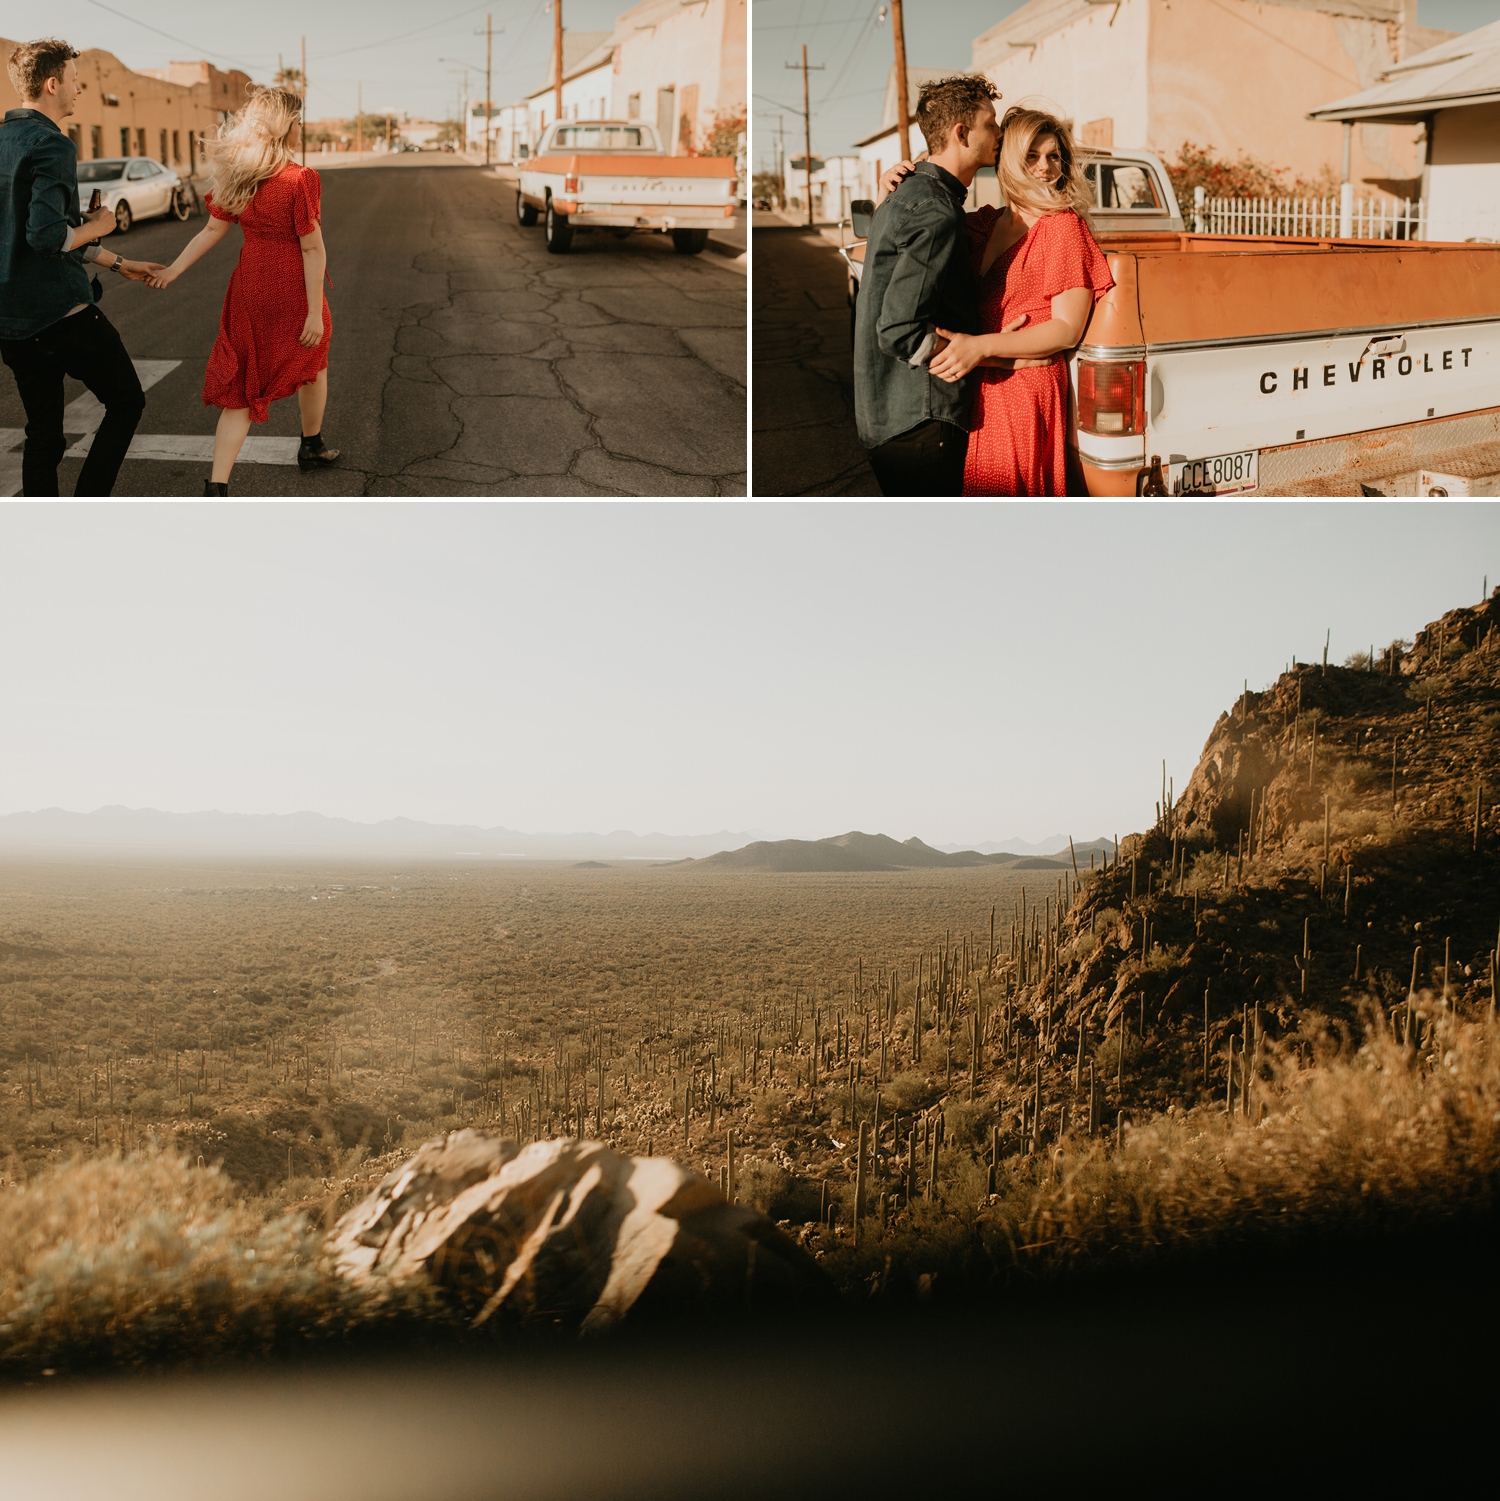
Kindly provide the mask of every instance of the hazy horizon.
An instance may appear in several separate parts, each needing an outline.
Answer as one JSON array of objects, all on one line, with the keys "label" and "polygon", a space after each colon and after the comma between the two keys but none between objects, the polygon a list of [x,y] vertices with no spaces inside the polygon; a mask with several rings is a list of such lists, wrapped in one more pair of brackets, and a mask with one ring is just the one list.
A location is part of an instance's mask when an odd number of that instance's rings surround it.
[{"label": "hazy horizon", "polygon": [[1181,789],[1216,719],[1242,688],[1270,683],[1294,656],[1316,661],[1331,626],[1330,661],[1413,632],[1500,578],[1500,515],[1493,505],[1294,503],[1286,505],[607,505],[7,506],[0,514],[7,712],[0,727],[0,813],[49,808],[227,809],[255,816],[302,809],[366,824],[393,818],[524,831],[763,831],[771,838],[820,839],[855,829],[944,846],[1124,833],[1151,821],[1163,762]]}]

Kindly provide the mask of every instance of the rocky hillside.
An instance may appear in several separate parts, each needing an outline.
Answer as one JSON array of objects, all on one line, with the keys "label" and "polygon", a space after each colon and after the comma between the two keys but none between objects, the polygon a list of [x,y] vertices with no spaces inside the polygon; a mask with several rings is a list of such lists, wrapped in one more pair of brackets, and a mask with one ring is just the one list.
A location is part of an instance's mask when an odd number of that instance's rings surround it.
[{"label": "rocky hillside", "polygon": [[[1100,1053],[1113,1103],[1127,1109],[1189,1103],[1204,1092],[1204,1031],[1208,1030],[1208,1091],[1223,1090],[1229,1037],[1257,1024],[1273,1037],[1345,1027],[1376,1002],[1390,1016],[1400,1011],[1413,984],[1426,1004],[1489,1008],[1500,911],[1500,593],[1480,605],[1448,612],[1417,635],[1343,664],[1296,664],[1264,692],[1245,692],[1216,722],[1186,789],[1163,807],[1153,829],[1125,840],[1118,860],[1084,883],[1061,917],[1053,911],[995,965],[1022,1031],[1039,1043],[1042,1062],[1069,1075],[1078,1057]],[[1118,1060],[1123,1019],[1125,1063]]]}]

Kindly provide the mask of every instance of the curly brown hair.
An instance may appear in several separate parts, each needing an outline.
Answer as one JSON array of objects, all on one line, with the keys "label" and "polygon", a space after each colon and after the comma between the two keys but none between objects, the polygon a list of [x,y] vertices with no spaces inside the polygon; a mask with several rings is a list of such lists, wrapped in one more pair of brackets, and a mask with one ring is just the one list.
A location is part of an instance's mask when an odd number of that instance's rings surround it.
[{"label": "curly brown hair", "polygon": [[12,53],[8,61],[7,70],[12,83],[22,101],[41,98],[47,79],[61,78],[68,62],[82,55],[67,42],[53,38],[44,38],[22,44]]},{"label": "curly brown hair", "polygon": [[914,119],[922,133],[931,155],[945,150],[951,130],[958,124],[971,125],[983,103],[1001,98],[999,91],[983,75],[954,75],[923,85],[920,90]]}]

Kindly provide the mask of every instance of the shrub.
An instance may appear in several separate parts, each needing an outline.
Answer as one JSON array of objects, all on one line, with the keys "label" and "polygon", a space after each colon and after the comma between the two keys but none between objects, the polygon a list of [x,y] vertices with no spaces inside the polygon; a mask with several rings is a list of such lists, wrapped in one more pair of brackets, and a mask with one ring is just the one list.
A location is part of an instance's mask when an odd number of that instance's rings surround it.
[{"label": "shrub", "polygon": [[909,1071],[897,1075],[884,1086],[882,1093],[883,1103],[890,1111],[907,1114],[926,1108],[936,1101],[942,1091],[933,1081]]}]

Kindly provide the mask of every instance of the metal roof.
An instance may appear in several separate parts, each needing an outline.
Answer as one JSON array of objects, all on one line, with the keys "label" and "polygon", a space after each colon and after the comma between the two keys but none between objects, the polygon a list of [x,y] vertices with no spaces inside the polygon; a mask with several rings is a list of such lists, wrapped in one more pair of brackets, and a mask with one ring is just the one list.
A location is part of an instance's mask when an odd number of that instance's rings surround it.
[{"label": "metal roof", "polygon": [[1365,121],[1400,124],[1439,110],[1500,101],[1500,20],[1481,28],[1446,41],[1385,70],[1382,83],[1311,112],[1308,118],[1321,121]]}]

